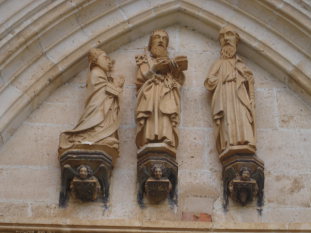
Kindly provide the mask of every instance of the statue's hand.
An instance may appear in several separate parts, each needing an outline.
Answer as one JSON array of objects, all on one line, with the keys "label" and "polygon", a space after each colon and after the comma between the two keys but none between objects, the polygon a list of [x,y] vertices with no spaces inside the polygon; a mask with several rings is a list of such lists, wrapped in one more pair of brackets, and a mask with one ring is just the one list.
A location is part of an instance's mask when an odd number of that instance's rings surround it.
[{"label": "statue's hand", "polygon": [[119,76],[114,79],[114,84],[118,87],[122,88],[124,84],[125,80],[124,76],[122,75]]},{"label": "statue's hand", "polygon": [[138,121],[138,125],[140,126],[144,126],[145,124],[145,120],[146,122],[145,118],[140,118]]},{"label": "statue's hand", "polygon": [[181,71],[179,65],[173,60],[171,60],[170,63],[170,69],[172,73],[173,77],[178,78],[180,74]]},{"label": "statue's hand", "polygon": [[256,109],[255,108],[255,103],[254,98],[251,98],[250,103],[251,108],[252,106],[252,110]]},{"label": "statue's hand", "polygon": [[251,71],[247,70],[246,69],[243,73],[243,76],[247,79],[249,80],[250,78],[251,80],[253,75]]},{"label": "statue's hand", "polygon": [[220,119],[216,119],[215,122],[218,127],[220,124]]},{"label": "statue's hand", "polygon": [[178,123],[178,115],[176,114],[172,114],[170,117],[172,124],[173,127],[177,127]]},{"label": "statue's hand", "polygon": [[208,76],[207,80],[208,84],[212,85],[218,82],[218,77],[217,77],[213,75],[209,75],[211,76]]},{"label": "statue's hand", "polygon": [[159,72],[164,71],[166,66],[169,62],[170,61],[166,58],[160,58],[156,60],[156,63],[151,66],[151,68],[152,72],[156,73]]}]

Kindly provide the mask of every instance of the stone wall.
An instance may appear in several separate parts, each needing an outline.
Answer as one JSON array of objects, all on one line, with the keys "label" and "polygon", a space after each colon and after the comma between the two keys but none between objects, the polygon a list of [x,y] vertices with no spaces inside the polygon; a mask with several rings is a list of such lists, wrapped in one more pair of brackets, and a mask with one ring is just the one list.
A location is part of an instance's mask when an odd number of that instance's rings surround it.
[{"label": "stone wall", "polygon": [[254,73],[256,92],[256,108],[258,155],[265,163],[265,204],[261,216],[256,210],[255,203],[242,207],[230,202],[229,211],[225,213],[222,207],[222,192],[221,167],[217,156],[210,110],[210,93],[204,88],[203,84],[212,63],[219,55],[219,46],[217,42],[191,28],[176,24],[166,28],[170,37],[169,56],[186,55],[190,62],[181,96],[182,108],[180,130],[180,145],[176,154],[179,166],[178,203],[177,209],[170,209],[166,202],[158,206],[149,206],[145,209],[139,209],[136,200],[137,191],[136,182],[136,157],[134,112],[136,101],[135,75],[136,67],[134,56],[142,53],[148,42],[149,34],[124,45],[111,53],[111,57],[116,60],[116,71],[124,75],[126,79],[123,95],[121,99],[120,157],[117,161],[111,180],[110,208],[104,212],[101,202],[81,203],[71,199],[66,209],[59,209],[58,204],[60,185],[60,169],[57,157],[58,137],[61,132],[74,127],[82,112],[86,93],[85,82],[88,70],[86,62],[82,63],[85,69],[51,94],[23,123],[12,137],[0,148],[0,188],[0,221],[9,222],[25,222],[29,221],[42,222],[78,223],[83,220],[117,220],[132,221],[165,220],[176,221],[185,219],[190,215],[206,214],[211,216],[213,222],[219,223],[226,222],[280,223],[299,222],[309,222],[311,218],[311,176],[310,169],[311,107],[281,81],[283,77],[274,77],[248,57],[242,58]]}]

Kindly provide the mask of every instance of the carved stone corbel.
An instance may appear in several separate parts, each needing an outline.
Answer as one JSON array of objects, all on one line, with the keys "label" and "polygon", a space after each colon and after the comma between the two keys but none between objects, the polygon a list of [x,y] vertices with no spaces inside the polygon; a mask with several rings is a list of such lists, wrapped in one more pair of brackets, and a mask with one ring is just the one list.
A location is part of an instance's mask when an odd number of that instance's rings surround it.
[{"label": "carved stone corbel", "polygon": [[142,148],[138,151],[138,155],[137,170],[139,187],[138,196],[138,201],[141,206],[144,206],[143,200],[144,194],[151,204],[157,204],[168,198],[171,205],[177,204],[177,197],[176,190],[178,174],[178,166],[176,160],[176,153],[175,149],[169,147],[164,143],[149,143]]},{"label": "carved stone corbel", "polygon": [[260,208],[263,204],[264,177],[264,165],[262,161],[254,154],[235,154],[223,160],[223,174],[224,206],[226,210],[229,196],[235,201],[243,206],[253,201],[254,198],[257,198],[257,204]]},{"label": "carved stone corbel", "polygon": [[74,198],[84,201],[94,201],[101,198],[106,207],[109,196],[109,182],[113,166],[119,154],[119,141],[118,137],[119,119],[119,95],[121,94],[124,81],[124,77],[114,78],[111,75],[114,61],[109,58],[104,51],[97,49],[91,49],[89,53],[90,72],[87,81],[87,87],[89,94],[86,101],[84,111],[78,123],[74,129],[61,133],[59,144],[59,159],[61,167],[61,188],[59,202],[59,207],[66,207],[70,192]]},{"label": "carved stone corbel", "polygon": [[235,201],[244,206],[256,197],[258,206],[263,206],[264,174],[264,164],[256,155],[255,99],[254,82],[253,74],[243,62],[236,54],[239,35],[230,27],[225,27],[221,29],[219,38],[221,47],[221,58],[214,63],[204,84],[207,89],[212,92],[212,115],[217,132],[216,145],[223,168],[224,202],[224,207],[227,208],[229,195]]},{"label": "carved stone corbel", "polygon": [[168,198],[172,205],[177,204],[176,185],[177,187],[178,168],[176,160],[176,149],[178,145],[178,136],[177,128],[180,118],[180,89],[184,82],[184,76],[183,71],[187,69],[188,62],[186,56],[178,56],[173,59],[169,58],[167,48],[169,40],[168,34],[162,30],[156,30],[151,34],[148,47],[143,55],[136,56],[136,62],[138,67],[136,80],[137,92],[136,121],[137,125],[136,144],[138,149],[137,158],[137,179],[139,184],[138,201],[141,206],[144,206],[144,196],[148,199],[150,203],[159,203]]},{"label": "carved stone corbel", "polygon": [[104,203],[107,203],[109,196],[109,179],[111,174],[112,168],[112,160],[110,155],[104,153],[103,150],[98,151],[92,149],[86,150],[79,149],[81,150],[70,150],[61,155],[60,161],[62,170],[61,177],[62,178],[61,189],[59,204],[61,207],[65,207],[68,199],[68,195],[70,191],[74,197],[83,201],[94,201],[101,197]]}]

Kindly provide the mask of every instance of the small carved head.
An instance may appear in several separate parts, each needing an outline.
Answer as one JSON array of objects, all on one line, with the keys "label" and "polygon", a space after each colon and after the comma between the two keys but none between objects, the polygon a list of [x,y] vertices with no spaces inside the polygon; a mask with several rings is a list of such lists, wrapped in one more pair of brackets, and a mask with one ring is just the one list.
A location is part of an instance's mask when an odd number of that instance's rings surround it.
[{"label": "small carved head", "polygon": [[240,179],[243,181],[249,181],[251,178],[251,173],[250,169],[246,167],[242,167],[240,170]]},{"label": "small carved head", "polygon": [[167,57],[167,49],[169,42],[169,37],[167,32],[163,30],[154,30],[152,34],[149,39],[148,49],[154,57]]},{"label": "small carved head", "polygon": [[92,175],[92,170],[89,166],[85,165],[80,165],[77,169],[78,174],[79,178],[83,180],[88,178],[88,177]]},{"label": "small carved head", "polygon": [[155,164],[152,168],[152,173],[154,178],[159,180],[160,179],[162,178],[163,174],[163,166],[160,164]]},{"label": "small carved head", "polygon": [[114,62],[114,60],[111,60],[103,50],[95,48],[92,48],[89,52],[88,58],[89,60],[90,68],[91,70],[94,66],[98,66],[101,68],[106,72],[110,72],[112,70]]}]

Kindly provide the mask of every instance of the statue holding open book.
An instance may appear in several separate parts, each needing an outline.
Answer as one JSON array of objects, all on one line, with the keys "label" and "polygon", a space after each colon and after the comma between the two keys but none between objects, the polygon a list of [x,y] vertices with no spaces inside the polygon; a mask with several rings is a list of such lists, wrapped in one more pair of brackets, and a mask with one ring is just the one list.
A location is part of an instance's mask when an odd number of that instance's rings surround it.
[{"label": "statue holding open book", "polygon": [[182,71],[187,69],[187,58],[183,56],[179,56],[174,59],[169,59],[167,50],[169,39],[168,34],[162,30],[155,30],[150,38],[148,48],[144,55],[136,56],[136,62],[138,66],[137,78],[136,82],[137,88],[137,101],[136,116],[137,128],[136,145],[139,148],[149,143],[157,143],[162,142],[175,149],[178,145],[178,139],[177,126],[180,120],[180,89],[184,82],[184,75]]},{"label": "statue holding open book", "polygon": [[176,158],[176,150],[178,145],[179,137],[177,129],[180,119],[180,91],[185,79],[183,72],[187,69],[188,64],[187,57],[183,56],[179,56],[172,59],[168,57],[168,51],[169,35],[163,30],[155,30],[150,37],[148,46],[143,55],[136,56],[136,62],[138,67],[136,80],[137,94],[136,120],[137,126],[136,143],[138,150],[137,156],[138,180],[139,184],[138,201],[141,206],[144,206],[143,200],[143,196],[146,195],[150,203],[159,203],[167,198],[172,205],[176,204],[177,200],[176,191],[178,172],[178,168]]}]

